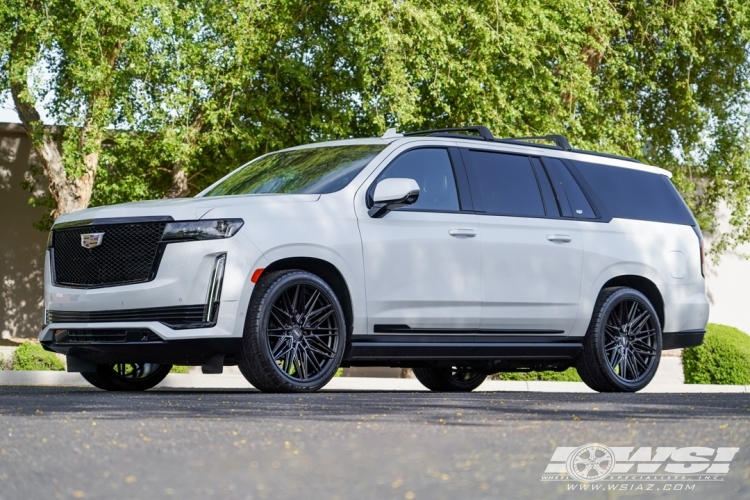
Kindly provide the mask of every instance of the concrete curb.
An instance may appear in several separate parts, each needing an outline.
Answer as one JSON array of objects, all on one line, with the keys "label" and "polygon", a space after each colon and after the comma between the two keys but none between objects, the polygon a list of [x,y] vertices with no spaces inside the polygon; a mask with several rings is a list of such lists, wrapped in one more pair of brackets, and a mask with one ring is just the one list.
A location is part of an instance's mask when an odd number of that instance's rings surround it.
[{"label": "concrete curb", "polygon": [[[252,391],[256,390],[241,375],[231,374],[212,375],[184,374],[171,374],[154,390],[174,390],[179,389],[202,390],[233,390]],[[92,388],[78,373],[48,372],[0,371],[0,386],[43,386],[78,387]],[[415,379],[377,378],[337,377],[327,384],[323,390],[344,391],[397,391],[414,392],[427,390]],[[490,380],[481,385],[475,392],[544,392],[567,393],[594,393],[585,384],[578,382],[512,381],[498,381]],[[669,384],[653,383],[641,392],[646,393],[750,393],[750,386],[711,385]]]}]

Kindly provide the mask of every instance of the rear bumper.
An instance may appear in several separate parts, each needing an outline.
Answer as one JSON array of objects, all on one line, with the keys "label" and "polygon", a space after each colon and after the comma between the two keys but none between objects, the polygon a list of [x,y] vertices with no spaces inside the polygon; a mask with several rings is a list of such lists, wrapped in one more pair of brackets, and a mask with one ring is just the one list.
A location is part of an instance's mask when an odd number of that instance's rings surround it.
[{"label": "rear bumper", "polygon": [[685,330],[687,331],[673,332],[663,332],[662,337],[662,349],[667,350],[694,347],[701,345],[703,341],[706,330]]}]

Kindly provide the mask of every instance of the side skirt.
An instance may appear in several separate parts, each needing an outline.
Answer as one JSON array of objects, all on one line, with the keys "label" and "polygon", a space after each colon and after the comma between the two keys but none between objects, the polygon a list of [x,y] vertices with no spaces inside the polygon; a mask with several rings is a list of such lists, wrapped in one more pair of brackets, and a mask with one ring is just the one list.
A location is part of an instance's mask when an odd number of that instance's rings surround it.
[{"label": "side skirt", "polygon": [[488,369],[515,371],[546,369],[561,369],[571,365],[572,361],[582,350],[582,339],[573,339],[556,336],[519,336],[477,335],[465,334],[463,335],[355,335],[345,356],[344,366],[400,366],[405,367],[449,365],[467,367],[482,367]]}]

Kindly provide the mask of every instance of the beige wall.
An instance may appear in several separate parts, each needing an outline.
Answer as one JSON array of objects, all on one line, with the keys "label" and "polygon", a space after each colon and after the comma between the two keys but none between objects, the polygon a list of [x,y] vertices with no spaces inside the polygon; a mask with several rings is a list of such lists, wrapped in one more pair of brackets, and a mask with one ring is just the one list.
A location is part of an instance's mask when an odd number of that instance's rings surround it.
[{"label": "beige wall", "polygon": [[[707,293],[711,306],[709,317],[710,322],[732,326],[750,334],[750,261],[744,257],[750,255],[750,243],[722,255],[719,264],[714,264],[709,255],[705,267]],[[731,214],[726,206],[721,206],[718,211],[720,229],[727,232],[730,228],[728,224]],[[710,238],[707,238],[707,249],[710,249]]]},{"label": "beige wall", "polygon": [[33,228],[32,224],[40,220],[46,209],[31,207],[28,203],[31,194],[20,186],[28,172],[30,162],[38,162],[22,127],[15,124],[0,124],[0,332],[3,338],[14,337],[32,337],[38,335],[42,322],[42,287],[44,255],[47,235]]}]

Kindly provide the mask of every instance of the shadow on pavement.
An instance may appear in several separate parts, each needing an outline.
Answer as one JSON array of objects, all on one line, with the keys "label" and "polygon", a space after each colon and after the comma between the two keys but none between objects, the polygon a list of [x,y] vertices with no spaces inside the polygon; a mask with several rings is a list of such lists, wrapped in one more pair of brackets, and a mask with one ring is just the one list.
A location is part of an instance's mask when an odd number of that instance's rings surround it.
[{"label": "shadow on pavement", "polygon": [[309,394],[263,394],[256,391],[222,390],[161,390],[142,393],[114,393],[82,388],[36,387],[5,387],[0,387],[0,414],[7,417],[18,416],[113,419],[134,418],[184,418],[279,419],[309,421],[353,421],[376,418],[378,422],[388,421],[447,425],[493,425],[503,420],[546,421],[584,420],[597,422],[668,421],[750,417],[750,394],[608,394],[489,392],[463,394],[412,392],[324,392]]}]

